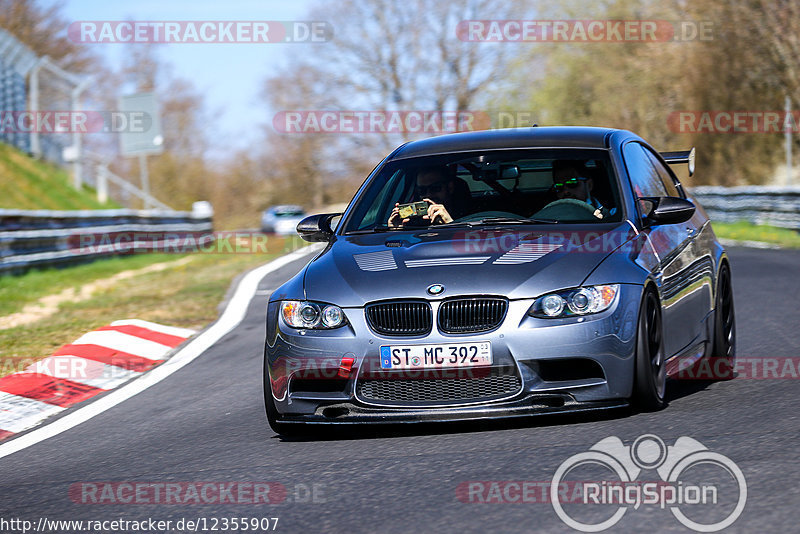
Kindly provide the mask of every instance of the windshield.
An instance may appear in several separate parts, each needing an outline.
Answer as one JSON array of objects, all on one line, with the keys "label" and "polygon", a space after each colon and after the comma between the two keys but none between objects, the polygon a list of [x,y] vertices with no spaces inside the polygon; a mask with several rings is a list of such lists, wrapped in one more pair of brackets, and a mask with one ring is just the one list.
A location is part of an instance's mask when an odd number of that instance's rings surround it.
[{"label": "windshield", "polygon": [[620,221],[622,217],[617,184],[607,151],[579,149],[531,150],[473,152],[404,159],[391,162],[384,166],[356,199],[346,225],[345,232],[378,231],[440,225],[518,224],[527,222],[550,223],[599,223]]}]

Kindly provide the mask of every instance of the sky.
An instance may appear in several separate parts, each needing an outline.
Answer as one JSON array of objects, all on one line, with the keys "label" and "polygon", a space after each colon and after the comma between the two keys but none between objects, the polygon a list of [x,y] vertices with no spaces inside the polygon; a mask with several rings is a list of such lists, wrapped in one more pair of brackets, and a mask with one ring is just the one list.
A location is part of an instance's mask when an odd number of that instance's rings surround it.
[{"label": "sky", "polygon": [[[207,113],[214,123],[214,135],[209,137],[220,142],[214,155],[246,147],[257,140],[260,124],[270,124],[272,116],[260,96],[264,80],[286,61],[289,48],[307,46],[301,43],[170,43],[158,45],[158,57],[172,65],[174,75],[191,81],[198,92],[204,96]],[[312,0],[193,0],[66,0],[62,5],[62,13],[70,22],[91,21],[242,21],[305,21]],[[119,65],[130,45],[119,43],[96,43],[90,45],[108,59],[109,65]],[[59,0],[42,0],[42,5],[49,5]]]}]

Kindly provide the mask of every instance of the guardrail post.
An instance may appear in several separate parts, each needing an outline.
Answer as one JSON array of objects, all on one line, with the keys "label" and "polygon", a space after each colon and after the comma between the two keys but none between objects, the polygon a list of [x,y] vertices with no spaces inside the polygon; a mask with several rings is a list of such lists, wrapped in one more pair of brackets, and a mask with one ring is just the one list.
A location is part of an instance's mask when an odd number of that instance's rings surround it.
[{"label": "guardrail post", "polygon": [[107,168],[102,164],[97,164],[97,198],[99,202],[105,204],[108,200],[108,181]]},{"label": "guardrail post", "polygon": [[150,209],[152,204],[151,199],[149,183],[149,177],[147,165],[147,155],[143,153],[139,153],[139,161],[141,185],[144,196],[143,198],[144,202],[144,210]]},{"label": "guardrail post", "polygon": [[792,157],[792,129],[791,125],[794,123],[791,116],[791,98],[786,94],[785,101],[785,110],[786,114],[785,119],[785,139],[786,161],[787,170],[786,171],[786,184],[787,186],[791,185],[793,180]]},{"label": "guardrail post", "polygon": [[[81,133],[76,129],[72,131],[73,146],[76,152],[73,164],[73,185],[75,189],[80,190],[83,184],[83,165],[82,142],[82,137]],[[84,79],[73,88],[70,94],[71,102],[70,111],[75,114],[80,106],[80,95],[89,85],[89,79]]]},{"label": "guardrail post", "polygon": [[[39,109],[40,92],[39,87],[39,73],[47,57],[39,59],[31,71],[30,76],[29,105],[29,109],[34,116]],[[42,157],[42,152],[40,138],[38,128],[33,127],[30,133],[30,149],[34,158],[39,159]]]}]

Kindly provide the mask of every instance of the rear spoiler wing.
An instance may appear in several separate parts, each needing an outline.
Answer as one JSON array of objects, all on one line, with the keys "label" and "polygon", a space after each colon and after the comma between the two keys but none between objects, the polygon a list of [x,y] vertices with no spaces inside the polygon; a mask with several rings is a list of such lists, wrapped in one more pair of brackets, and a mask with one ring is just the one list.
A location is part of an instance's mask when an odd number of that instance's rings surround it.
[{"label": "rear spoiler wing", "polygon": [[695,149],[694,147],[687,151],[661,152],[661,155],[667,163],[671,165],[684,164],[688,164],[689,177],[693,175],[695,170]]}]

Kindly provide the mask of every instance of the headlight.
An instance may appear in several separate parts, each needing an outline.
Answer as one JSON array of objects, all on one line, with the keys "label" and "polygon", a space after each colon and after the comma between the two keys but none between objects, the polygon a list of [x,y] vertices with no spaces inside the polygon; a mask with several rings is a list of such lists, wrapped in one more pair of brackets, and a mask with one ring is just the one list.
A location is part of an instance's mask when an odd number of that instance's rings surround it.
[{"label": "headlight", "polygon": [[281,304],[281,314],[286,325],[293,328],[316,329],[327,329],[336,328],[346,323],[346,319],[343,310],[337,306],[315,302],[303,301],[283,301]]},{"label": "headlight", "polygon": [[619,284],[583,287],[557,292],[545,295],[536,299],[527,313],[535,317],[548,318],[566,317],[586,315],[601,312],[609,308],[614,301],[619,289]]}]

